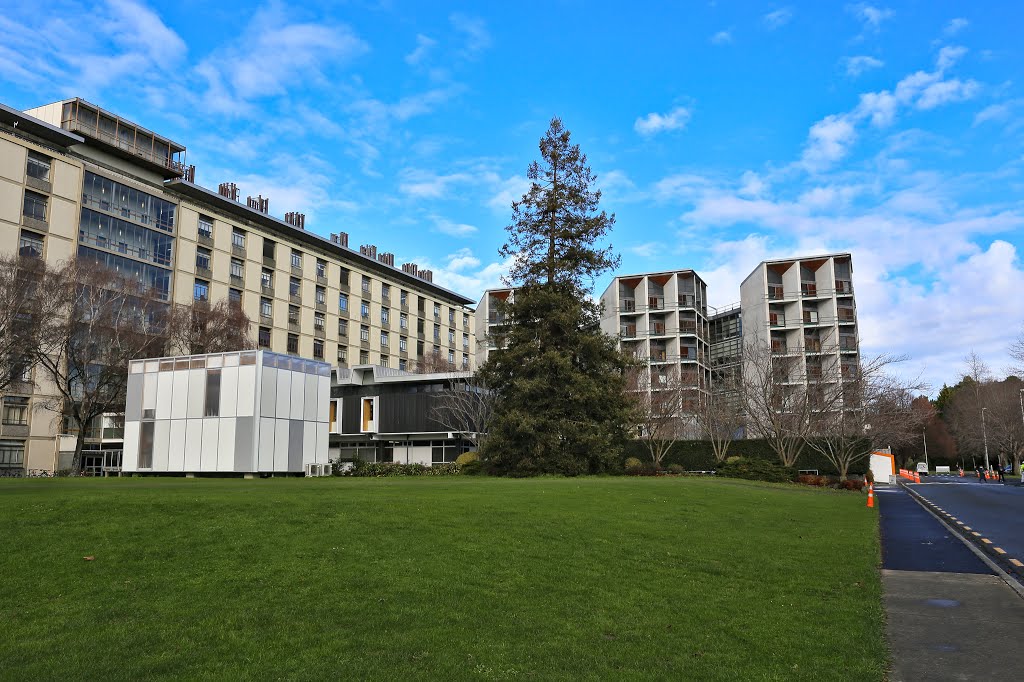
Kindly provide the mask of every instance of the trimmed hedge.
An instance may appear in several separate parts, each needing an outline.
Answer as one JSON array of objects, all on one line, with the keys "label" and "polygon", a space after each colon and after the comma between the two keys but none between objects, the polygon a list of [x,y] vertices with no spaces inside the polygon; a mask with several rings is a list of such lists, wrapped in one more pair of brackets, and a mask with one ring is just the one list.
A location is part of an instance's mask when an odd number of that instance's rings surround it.
[{"label": "trimmed hedge", "polygon": [[357,459],[351,462],[352,466],[347,468],[343,467],[341,462],[335,462],[334,474],[338,476],[363,477],[431,476],[438,476],[455,475],[460,473],[460,466],[454,463],[429,466],[416,463],[412,464],[396,463],[372,463]]},{"label": "trimmed hedge", "polygon": [[[717,470],[722,464],[715,461],[710,441],[676,441],[668,452],[662,462],[662,467],[667,469],[669,465],[678,464],[688,471]],[[739,457],[762,460],[778,464],[778,459],[766,440],[760,439],[735,440],[729,448],[728,457]],[[809,470],[816,469],[821,474],[831,474],[838,475],[838,470],[824,457],[809,448],[805,447],[798,460],[794,470]],[[630,457],[634,457],[645,463],[651,462],[651,456],[643,441],[635,440],[628,442],[623,454],[623,462]],[[849,471],[849,475],[863,475],[868,467],[868,460],[864,459],[854,464]]]}]

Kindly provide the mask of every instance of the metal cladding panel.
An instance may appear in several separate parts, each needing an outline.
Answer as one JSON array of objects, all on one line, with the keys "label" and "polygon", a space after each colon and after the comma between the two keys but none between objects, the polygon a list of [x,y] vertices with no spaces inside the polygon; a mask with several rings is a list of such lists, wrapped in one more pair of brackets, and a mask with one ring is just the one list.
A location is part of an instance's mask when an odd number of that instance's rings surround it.
[{"label": "metal cladding panel", "polygon": [[194,369],[189,370],[188,393],[188,400],[186,414],[187,418],[202,418],[204,414],[205,403],[206,371],[203,369]]},{"label": "metal cladding panel", "polygon": [[234,450],[234,463],[233,470],[239,472],[251,472],[257,470],[253,446],[255,435],[256,420],[252,417],[239,417],[235,419]]},{"label": "metal cladding panel", "polygon": [[317,423],[315,432],[316,448],[315,463],[327,463],[329,460],[329,432],[323,423]]},{"label": "metal cladding panel", "polygon": [[158,377],[158,373],[149,372],[144,374],[144,380],[142,396],[142,410],[156,410]]},{"label": "metal cladding panel", "polygon": [[259,414],[260,417],[274,417],[276,414],[277,396],[277,381],[278,369],[263,367],[260,385],[260,393],[261,391]]},{"label": "metal cladding panel", "polygon": [[318,428],[320,425],[315,422],[309,421],[303,422],[303,440],[301,454],[302,462],[303,466],[308,463],[316,463],[317,445],[317,441],[316,437]]},{"label": "metal cladding panel", "polygon": [[304,418],[305,375],[299,372],[291,372],[291,397],[289,418],[295,420],[300,420]]},{"label": "metal cladding panel", "polygon": [[342,398],[341,413],[341,433],[346,434],[357,434],[361,433],[361,400],[357,397],[347,397]]},{"label": "metal cladding panel", "polygon": [[190,370],[182,370],[173,372],[170,419],[183,419],[187,417],[188,394],[188,389]]},{"label": "metal cladding panel", "polygon": [[324,423],[329,422],[330,396],[330,377],[319,376],[317,379],[317,409],[316,420]]},{"label": "metal cladding panel", "polygon": [[236,414],[240,417],[250,417],[254,415],[255,404],[256,378],[257,367],[253,365],[243,366],[238,369],[238,382],[237,393]]},{"label": "metal cladding panel", "polygon": [[287,420],[288,428],[287,469],[289,471],[303,471],[304,423],[300,419]]},{"label": "metal cladding panel", "polygon": [[168,460],[167,471],[180,472],[184,471],[185,459],[186,436],[185,427],[185,420],[177,419],[170,421],[170,434],[168,452]]},{"label": "metal cladding panel", "polygon": [[138,421],[141,419],[143,386],[146,374],[130,374],[128,381],[126,393],[126,401],[125,418],[126,422],[131,421]]},{"label": "metal cladding panel", "polygon": [[217,470],[223,472],[229,472],[234,471],[235,461],[235,441],[236,419],[232,417],[227,418],[220,418],[217,453]]},{"label": "metal cladding panel", "polygon": [[237,413],[237,396],[238,374],[238,367],[225,367],[222,372],[220,395],[220,410],[219,415],[222,417],[235,417]]},{"label": "metal cladding panel", "polygon": [[217,454],[219,443],[219,418],[214,417],[202,419],[202,435],[199,471],[217,471]]},{"label": "metal cladding panel", "polygon": [[124,434],[122,464],[122,471],[137,471],[139,442],[140,422],[136,421],[125,421]]},{"label": "metal cladding panel", "polygon": [[273,467],[272,471],[283,472],[288,471],[289,430],[289,420],[285,419],[275,419],[275,426],[273,455]]},{"label": "metal cladding panel", "polygon": [[184,424],[185,430],[185,446],[184,471],[189,472],[199,471],[201,462],[200,457],[203,445],[203,424],[205,420],[201,419],[187,419]]},{"label": "metal cladding panel", "polygon": [[275,440],[275,434],[276,428],[274,419],[265,417],[260,419],[258,465],[258,470],[262,472],[270,472],[274,471]]},{"label": "metal cladding panel", "polygon": [[155,422],[154,429],[153,465],[152,470],[158,472],[168,470],[168,458],[169,438],[171,422],[168,420],[159,420]]},{"label": "metal cladding panel", "polygon": [[303,419],[308,422],[316,421],[317,417],[318,397],[317,391],[320,377],[312,374],[305,374],[304,389],[304,396]]},{"label": "metal cladding panel", "polygon": [[284,370],[278,370],[277,375],[277,379],[276,392],[277,396],[275,417],[288,419],[291,410],[290,406],[291,398],[291,384],[292,372]]},{"label": "metal cladding panel", "polygon": [[[158,379],[156,398],[156,418],[160,420],[170,419],[173,390],[174,376],[176,373],[172,371],[155,373]],[[154,461],[154,469],[157,465]]]}]

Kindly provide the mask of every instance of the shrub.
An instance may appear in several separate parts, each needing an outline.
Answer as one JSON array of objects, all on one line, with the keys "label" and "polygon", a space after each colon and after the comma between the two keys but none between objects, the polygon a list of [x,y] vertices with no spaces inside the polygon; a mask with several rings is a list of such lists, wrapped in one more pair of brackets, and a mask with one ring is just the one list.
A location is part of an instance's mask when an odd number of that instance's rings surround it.
[{"label": "shrub", "polygon": [[466,452],[458,456],[455,463],[461,466],[467,465],[472,462],[475,462],[479,460],[479,454],[474,451],[472,452]]},{"label": "shrub", "polygon": [[686,472],[683,466],[679,464],[674,463],[668,465],[667,470],[669,473],[676,474],[682,474]]},{"label": "shrub", "polygon": [[857,479],[846,479],[848,480],[838,482],[838,488],[845,490],[854,490],[858,491],[862,490],[864,486],[864,481]]},{"label": "shrub", "polygon": [[718,475],[727,477],[770,482],[787,482],[793,480],[793,472],[787,468],[769,461],[758,459],[730,458],[715,470]]},{"label": "shrub", "polygon": [[822,476],[803,474],[798,476],[797,481],[802,484],[821,487],[827,485],[828,482],[826,477]]},{"label": "shrub", "polygon": [[630,474],[637,474],[643,469],[643,462],[635,457],[629,457],[624,464],[625,471]]},{"label": "shrub", "polygon": [[[477,458],[459,466],[459,473],[463,475],[482,475],[486,473],[483,466],[483,462]],[[476,454],[474,453],[465,453],[468,454]]]},{"label": "shrub", "polygon": [[418,463],[407,464],[384,462],[367,462],[359,459],[348,462],[334,462],[336,475],[358,477],[388,477],[411,476],[432,476],[453,475],[459,473],[460,466],[454,463],[429,466]]}]

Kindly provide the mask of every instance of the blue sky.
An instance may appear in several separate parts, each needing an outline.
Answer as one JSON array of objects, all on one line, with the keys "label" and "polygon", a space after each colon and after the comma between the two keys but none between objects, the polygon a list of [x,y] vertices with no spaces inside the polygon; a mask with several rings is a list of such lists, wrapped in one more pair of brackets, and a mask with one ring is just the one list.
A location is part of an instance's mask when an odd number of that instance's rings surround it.
[{"label": "blue sky", "polygon": [[713,303],[737,301],[739,281],[763,258],[851,250],[865,353],[908,353],[906,370],[936,384],[954,380],[972,348],[998,371],[1009,365],[1006,349],[1024,322],[1024,201],[1024,96],[1020,31],[1024,8],[1014,3],[897,2],[876,4],[727,2],[605,3],[554,0],[544,3],[280,2],[220,5],[190,0],[161,4],[114,0],[91,3],[1,1],[0,101],[23,109],[68,96],[81,96],[185,144],[201,185],[236,181],[244,194],[270,196],[271,214],[304,211],[308,228],[323,233],[347,231],[352,244],[369,243],[435,270],[435,280],[473,297],[498,284],[506,266],[498,257],[511,202],[525,191],[525,170],[552,115],[560,116],[589,157],[608,209],[619,219],[611,240],[622,256],[622,273],[695,268],[709,283]]}]

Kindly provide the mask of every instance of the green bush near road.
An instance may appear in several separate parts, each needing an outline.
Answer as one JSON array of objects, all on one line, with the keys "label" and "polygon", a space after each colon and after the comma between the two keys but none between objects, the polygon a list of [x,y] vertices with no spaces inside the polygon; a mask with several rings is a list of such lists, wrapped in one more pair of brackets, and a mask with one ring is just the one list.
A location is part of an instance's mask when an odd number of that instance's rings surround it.
[{"label": "green bush near road", "polygon": [[535,679],[883,680],[885,668],[877,519],[860,498],[807,487],[682,477],[506,478],[431,477],[288,479],[112,479],[0,480],[0,624],[0,678],[41,680],[230,679]]}]

